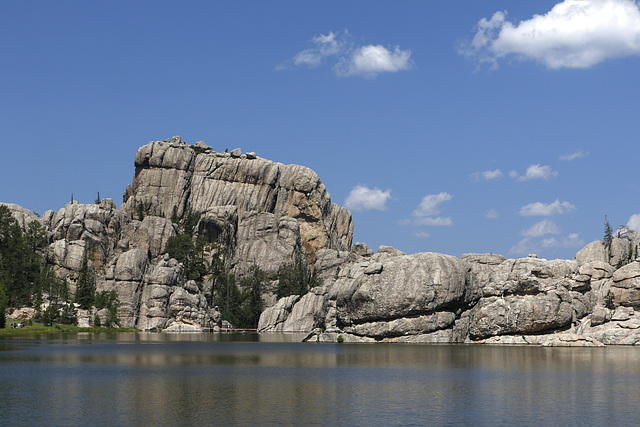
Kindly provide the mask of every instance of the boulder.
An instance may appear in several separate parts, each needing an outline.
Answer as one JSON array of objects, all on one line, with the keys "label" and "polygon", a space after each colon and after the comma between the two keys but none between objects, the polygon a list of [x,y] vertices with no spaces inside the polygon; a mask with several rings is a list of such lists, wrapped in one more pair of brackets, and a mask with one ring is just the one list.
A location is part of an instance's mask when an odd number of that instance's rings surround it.
[{"label": "boulder", "polygon": [[348,333],[360,336],[367,336],[377,339],[411,335],[428,334],[440,330],[446,329],[452,326],[456,317],[454,313],[445,311],[439,311],[431,314],[412,317],[395,319],[390,321],[383,321],[367,322],[345,327],[344,331]]},{"label": "boulder", "polygon": [[470,293],[467,284],[468,264],[453,256],[431,253],[422,253],[418,254],[399,256],[383,260],[379,274],[365,274],[368,263],[352,267],[347,277],[336,280],[336,304],[338,320],[346,325],[376,321],[384,319],[390,320],[427,313],[447,307],[452,307],[462,304]]},{"label": "boulder", "polygon": [[294,295],[282,298],[273,306],[264,310],[260,317],[257,330],[260,332],[269,332],[282,331],[285,322],[289,316],[294,305],[301,297],[297,295]]},{"label": "boulder", "polygon": [[626,265],[615,271],[613,275],[613,284],[611,285],[611,289],[614,295],[616,305],[620,305],[630,307],[640,307],[640,263],[636,261]]},{"label": "boulder", "polygon": [[[35,318],[36,314],[36,309],[29,307],[21,307],[23,308],[16,309],[11,312],[8,317],[12,319],[21,320],[31,320]],[[0,313],[0,315],[4,315],[4,313]]]},{"label": "boulder", "polygon": [[580,264],[597,261],[604,262],[609,262],[609,258],[605,247],[602,241],[594,241],[586,246],[577,253],[574,259],[576,261]]},{"label": "boulder", "polygon": [[623,265],[629,261],[632,256],[630,251],[631,247],[631,244],[628,238],[614,238],[612,241],[610,253],[610,258],[609,263],[614,266],[619,267]]},{"label": "boulder", "polygon": [[469,335],[472,340],[478,340],[497,335],[530,334],[551,331],[570,326],[576,319],[581,318],[589,313],[589,301],[577,292],[550,291],[545,294],[517,296],[511,296],[503,298],[496,297],[482,298],[471,311],[471,318],[469,330]]}]

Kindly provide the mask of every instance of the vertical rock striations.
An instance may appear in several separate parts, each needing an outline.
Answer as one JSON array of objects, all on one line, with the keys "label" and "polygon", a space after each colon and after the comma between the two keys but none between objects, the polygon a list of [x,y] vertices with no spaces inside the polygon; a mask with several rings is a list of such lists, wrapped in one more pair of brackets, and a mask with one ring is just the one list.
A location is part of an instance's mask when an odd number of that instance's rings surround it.
[{"label": "vertical rock striations", "polygon": [[[121,209],[136,218],[152,215],[170,217],[175,211],[180,217],[189,210],[196,214],[203,214],[222,207],[234,207],[237,217],[237,223],[227,223],[233,229],[249,233],[264,234],[264,221],[279,222],[284,218],[293,218],[298,224],[294,233],[298,235],[310,262],[314,263],[316,251],[324,249],[349,250],[353,233],[353,224],[349,210],[332,203],[329,195],[317,174],[308,168],[297,165],[286,165],[262,159],[254,155],[241,155],[238,149],[231,153],[216,153],[202,145],[190,146],[175,136],[172,140],[151,142],[138,150],[135,159],[135,174],[132,186],[128,187],[124,196],[125,201]],[[243,248],[235,263],[246,262],[247,249]],[[260,259],[256,259],[257,264],[269,270],[268,262],[261,263]],[[290,231],[295,228],[290,224],[286,226]],[[256,221],[257,214],[262,215],[260,221]],[[271,220],[263,214],[272,214]],[[259,227],[252,231],[246,230],[253,227]]]}]

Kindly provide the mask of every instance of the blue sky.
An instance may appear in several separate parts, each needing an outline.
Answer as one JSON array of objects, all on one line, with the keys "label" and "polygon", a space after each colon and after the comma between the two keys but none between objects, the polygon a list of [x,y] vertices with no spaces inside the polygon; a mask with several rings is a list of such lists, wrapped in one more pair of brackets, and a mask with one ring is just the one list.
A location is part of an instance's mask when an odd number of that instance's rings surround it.
[{"label": "blue sky", "polygon": [[640,176],[637,171],[640,101],[640,9],[632,0],[519,1],[465,1],[235,2],[95,1],[0,1],[1,102],[2,157],[0,201],[17,203],[40,214],[63,207],[71,198],[90,204],[99,194],[121,203],[125,186],[132,181],[134,153],[145,143],[178,135],[189,144],[201,140],[219,151],[240,147],[274,161],[307,165],[319,174],[335,202],[350,208],[354,216],[356,240],[375,248],[385,243],[409,253],[431,251],[459,255],[468,252],[491,252],[517,258],[533,252],[544,258],[572,258],[585,244],[602,238],[605,214],[614,228],[625,223],[640,229]]}]

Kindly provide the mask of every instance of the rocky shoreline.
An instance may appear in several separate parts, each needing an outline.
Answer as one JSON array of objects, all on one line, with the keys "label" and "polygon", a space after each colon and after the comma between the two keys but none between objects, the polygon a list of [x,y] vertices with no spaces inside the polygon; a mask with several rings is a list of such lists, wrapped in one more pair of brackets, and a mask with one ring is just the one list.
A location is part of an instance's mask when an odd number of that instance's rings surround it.
[{"label": "rocky shoreline", "polygon": [[[362,243],[352,244],[353,226],[350,211],[333,203],[316,173],[302,166],[279,164],[239,150],[219,154],[202,142],[190,145],[175,137],[165,141],[151,142],[136,151],[134,181],[126,188],[120,208],[109,198],[93,204],[69,203],[58,211],[46,211],[42,218],[18,205],[5,204],[25,230],[30,221],[39,220],[47,231],[47,262],[70,286],[73,293],[83,258],[88,257],[98,291],[116,291],[120,301],[118,316],[121,325],[146,330],[199,330],[219,328],[223,318],[212,303],[210,283],[189,281],[184,266],[164,251],[168,240],[180,232],[171,217],[198,216],[193,235],[225,253],[228,270],[241,279],[255,265],[271,276],[300,253],[323,282],[303,295],[293,295],[278,299],[275,292],[277,282],[271,281],[261,295],[266,308],[258,323],[258,331],[309,332],[308,341],[329,342],[466,343],[568,346],[637,345],[640,341],[640,263],[638,259],[640,232],[614,238],[609,248],[597,240],[579,251],[573,260],[544,260],[532,255],[517,260],[494,254],[465,254],[458,257],[434,253],[407,254],[385,245],[374,252]],[[105,313],[80,312],[80,324]]]}]

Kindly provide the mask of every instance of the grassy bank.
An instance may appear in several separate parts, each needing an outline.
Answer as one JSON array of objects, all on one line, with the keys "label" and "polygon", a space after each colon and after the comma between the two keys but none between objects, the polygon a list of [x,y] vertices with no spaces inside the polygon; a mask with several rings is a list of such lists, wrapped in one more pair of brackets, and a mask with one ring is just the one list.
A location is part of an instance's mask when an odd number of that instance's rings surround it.
[{"label": "grassy bank", "polygon": [[11,329],[11,324],[23,322],[22,320],[7,318],[6,324],[6,328],[0,330],[0,337],[7,337],[33,335],[46,334],[68,333],[83,332],[136,332],[139,330],[132,328],[117,328],[95,327],[80,327],[73,325],[60,325],[46,326],[43,324],[38,322],[34,322],[30,325],[25,324],[24,328]]}]

